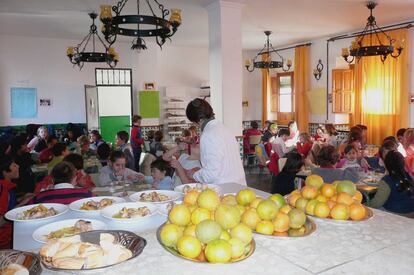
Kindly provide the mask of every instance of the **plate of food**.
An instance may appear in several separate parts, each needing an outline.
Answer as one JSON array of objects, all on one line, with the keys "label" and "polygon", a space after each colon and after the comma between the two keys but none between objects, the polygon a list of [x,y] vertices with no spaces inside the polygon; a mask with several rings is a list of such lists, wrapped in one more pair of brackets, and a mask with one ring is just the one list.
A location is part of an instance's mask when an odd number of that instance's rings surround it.
[{"label": "plate of food", "polygon": [[113,221],[122,222],[132,222],[141,220],[150,217],[158,212],[158,207],[155,205],[150,203],[132,202],[121,203],[112,205],[101,210],[101,215],[104,217]]},{"label": "plate of food", "polygon": [[125,199],[119,197],[111,196],[99,196],[97,197],[92,197],[79,200],[72,202],[69,206],[70,209],[74,211],[79,211],[85,213],[92,213],[97,214],[102,209],[109,206],[113,205],[113,204],[125,202]]},{"label": "plate of food", "polygon": [[221,192],[221,188],[219,185],[211,184],[193,183],[188,183],[190,184],[185,184],[179,185],[174,188],[174,191],[180,192],[185,194],[191,190],[196,190],[201,192],[202,191],[208,188],[213,190],[217,192],[216,193],[220,194]]},{"label": "plate of food", "polygon": [[167,190],[149,190],[147,191],[137,192],[129,196],[129,199],[134,202],[143,202],[159,204],[162,203],[166,203],[177,200],[181,198],[182,194],[178,192]]},{"label": "plate of food", "polygon": [[161,215],[168,216],[169,213],[173,206],[177,204],[181,204],[183,203],[180,199],[179,201],[175,201],[164,204],[159,205],[159,206],[158,210]]},{"label": "plate of food", "polygon": [[106,224],[102,221],[91,219],[69,219],[47,224],[35,230],[32,236],[34,240],[39,242],[44,243],[52,239],[57,239],[74,235],[94,230],[106,230]]},{"label": "plate of food", "polygon": [[58,271],[63,271],[76,274],[81,271],[85,271],[96,270],[109,267],[132,259],[141,254],[146,244],[146,240],[129,231],[113,230],[97,230],[95,231],[85,232],[78,235],[49,241],[40,249],[39,253],[43,265],[48,269]]},{"label": "plate of food", "polygon": [[9,249],[0,250],[0,274],[4,274],[9,275],[7,274],[30,275],[40,275],[42,271],[41,265],[41,261],[39,256],[35,254],[27,252]]},{"label": "plate of food", "polygon": [[45,203],[41,204],[36,204],[28,205],[13,209],[7,212],[5,216],[6,219],[19,222],[27,222],[43,220],[58,216],[63,214],[68,211],[68,207],[64,204],[52,203]]}]

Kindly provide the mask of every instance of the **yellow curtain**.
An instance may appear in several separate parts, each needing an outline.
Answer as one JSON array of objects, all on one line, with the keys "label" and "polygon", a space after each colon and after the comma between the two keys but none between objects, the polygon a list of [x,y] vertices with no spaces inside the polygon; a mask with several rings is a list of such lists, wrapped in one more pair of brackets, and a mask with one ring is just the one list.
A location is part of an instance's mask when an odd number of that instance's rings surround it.
[{"label": "yellow curtain", "polygon": [[[271,82],[270,73],[268,69],[262,69],[262,119],[262,125],[264,125],[265,121],[268,120],[268,115],[267,117],[268,111],[268,98],[270,93],[271,87]],[[269,54],[263,54],[262,57],[262,61],[268,61]]]},{"label": "yellow curtain", "polygon": [[298,128],[301,132],[308,132],[309,107],[308,105],[307,92],[310,86],[309,77],[310,74],[309,69],[309,46],[301,46],[295,48],[294,74],[294,81],[295,103],[295,108],[296,120]]},{"label": "yellow curtain", "polygon": [[[389,32],[387,34],[397,41],[404,41],[404,50],[398,58],[388,56],[383,64],[379,56],[367,57],[363,57],[355,64],[355,106],[354,113],[351,120],[351,125],[362,124],[368,126],[368,144],[382,144],[382,140],[388,136],[394,136],[396,132],[399,128],[408,127],[409,111],[408,82],[409,40],[408,29],[402,29]],[[378,39],[373,36],[373,43],[378,43]],[[369,37],[363,38],[368,42]]]}]

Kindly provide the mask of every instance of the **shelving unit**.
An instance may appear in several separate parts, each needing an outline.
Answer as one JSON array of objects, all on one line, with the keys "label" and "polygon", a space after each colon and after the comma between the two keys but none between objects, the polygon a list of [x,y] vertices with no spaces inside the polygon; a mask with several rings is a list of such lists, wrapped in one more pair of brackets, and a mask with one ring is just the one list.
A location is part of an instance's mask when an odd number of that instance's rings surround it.
[{"label": "shelving unit", "polygon": [[166,117],[165,121],[167,125],[167,131],[170,139],[173,140],[177,137],[180,137],[182,133],[182,130],[188,128],[190,123],[187,118],[185,113],[185,109],[189,101],[182,97],[174,96],[172,97],[167,97],[167,102],[165,110],[165,117]]}]

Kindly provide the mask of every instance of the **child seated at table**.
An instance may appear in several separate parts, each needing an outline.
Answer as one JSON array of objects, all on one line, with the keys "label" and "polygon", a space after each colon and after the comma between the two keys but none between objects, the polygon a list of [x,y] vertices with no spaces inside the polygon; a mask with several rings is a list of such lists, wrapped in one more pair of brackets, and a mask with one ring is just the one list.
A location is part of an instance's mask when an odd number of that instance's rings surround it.
[{"label": "child seated at table", "polygon": [[12,249],[12,222],[4,220],[5,213],[14,208],[26,204],[31,198],[32,194],[25,195],[18,204],[15,193],[16,185],[12,181],[19,178],[19,166],[14,162],[12,158],[8,157],[3,157],[0,161],[0,249]]},{"label": "child seated at table", "polygon": [[174,186],[173,185],[173,181],[171,177],[172,173],[172,168],[168,162],[162,159],[158,159],[151,163],[151,176],[146,176],[140,175],[140,179],[142,179],[146,181],[144,182],[151,184],[154,189],[163,190],[173,190]]},{"label": "child seated at table", "polygon": [[52,149],[54,146],[54,145],[58,143],[58,140],[54,135],[50,135],[47,140],[47,148],[43,150],[39,153],[38,159],[43,163],[48,163],[52,160],[53,156],[53,152]]},{"label": "child seated at table", "polygon": [[338,161],[340,155],[338,151],[334,146],[330,145],[325,145],[327,146],[322,147],[317,157],[317,162],[320,167],[316,167],[311,169],[313,174],[316,174],[322,177],[326,183],[331,183],[337,180],[349,180],[355,183],[359,181],[360,177],[357,169],[353,168],[339,169],[334,167]]},{"label": "child seated at table", "polygon": [[78,147],[76,151],[76,153],[80,154],[85,159],[89,158],[96,155],[94,151],[90,148],[90,142],[89,138],[85,135],[82,135],[77,139]]},{"label": "child seated at table", "polygon": [[128,143],[129,138],[129,134],[125,131],[118,131],[116,135],[116,142],[117,150],[119,150],[123,152],[126,158],[126,167],[130,169],[135,169],[135,166],[134,157],[132,153],[132,149],[130,145]]},{"label": "child seated at table", "polygon": [[99,185],[106,186],[115,181],[126,181],[133,182],[138,180],[140,174],[132,170],[133,169],[126,168],[126,161],[125,154],[121,151],[115,150],[110,153],[108,165],[102,168],[100,172],[99,179]]},{"label": "child seated at table", "polygon": [[86,188],[75,188],[76,184],[76,170],[72,163],[66,161],[62,161],[53,168],[51,172],[53,179],[54,184],[53,189],[46,190],[39,193],[33,198],[32,202],[33,204],[40,203],[56,203],[69,204],[74,201],[84,198],[91,197],[95,195]]},{"label": "child seated at table", "polygon": [[162,131],[156,131],[154,135],[154,139],[150,144],[150,153],[157,157],[161,157],[162,155],[166,150],[166,148],[162,145],[163,135]]},{"label": "child seated at table", "polygon": [[111,147],[106,143],[102,143],[102,144],[98,146],[97,151],[97,156],[102,166],[107,166],[110,153],[111,153]]},{"label": "child seated at table", "polygon": [[303,158],[300,153],[295,152],[291,152],[285,155],[287,159],[285,164],[280,173],[276,176],[272,175],[272,186],[271,193],[273,194],[278,193],[282,195],[286,195],[291,193],[295,188],[294,181],[297,173],[300,171],[304,164]]},{"label": "child seated at table", "polygon": [[69,162],[73,164],[76,170],[76,186],[79,187],[84,187],[90,189],[94,187],[95,187],[95,185],[90,175],[84,172],[84,160],[82,156],[78,154],[73,153],[68,155],[62,160]]},{"label": "child seated at table", "polygon": [[345,148],[344,151],[344,155],[345,157],[343,158],[337,163],[336,168],[355,168],[359,169],[362,167],[361,166],[358,161],[358,153],[356,149],[353,145],[348,144]]},{"label": "child seated at table", "polygon": [[305,158],[306,158],[312,147],[313,143],[311,139],[311,136],[307,133],[301,133],[299,136],[299,140],[296,145],[297,151]]},{"label": "child seated at table", "polygon": [[70,151],[68,149],[66,144],[62,143],[58,143],[53,146],[52,151],[54,156],[47,166],[49,174],[54,167],[55,166],[63,160],[63,158],[69,154],[70,154]]},{"label": "child seated at table", "polygon": [[384,176],[378,184],[378,188],[374,198],[370,200],[369,206],[375,208],[383,207],[387,210],[396,213],[409,217],[414,218],[414,197],[411,189],[414,184],[413,180],[404,169],[404,157],[397,151],[391,151],[387,153],[384,161],[388,174]]}]

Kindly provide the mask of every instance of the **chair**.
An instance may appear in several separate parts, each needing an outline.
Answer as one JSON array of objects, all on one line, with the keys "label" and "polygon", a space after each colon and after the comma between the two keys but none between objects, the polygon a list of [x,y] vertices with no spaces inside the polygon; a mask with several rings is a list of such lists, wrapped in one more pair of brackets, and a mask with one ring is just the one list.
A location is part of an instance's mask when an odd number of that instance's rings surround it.
[{"label": "chair", "polygon": [[251,170],[256,164],[256,153],[255,151],[251,152],[251,147],[255,148],[256,145],[260,144],[261,140],[261,135],[251,135],[253,136],[249,136],[248,143],[249,141],[249,149],[248,153],[245,154],[245,158],[247,159],[247,166],[249,170],[250,173],[251,171]]},{"label": "chair", "polygon": [[255,153],[256,157],[259,167],[259,176],[263,171],[263,169],[265,166],[266,168],[269,161],[269,158],[265,150],[265,148],[263,144],[259,144],[255,146]]}]

